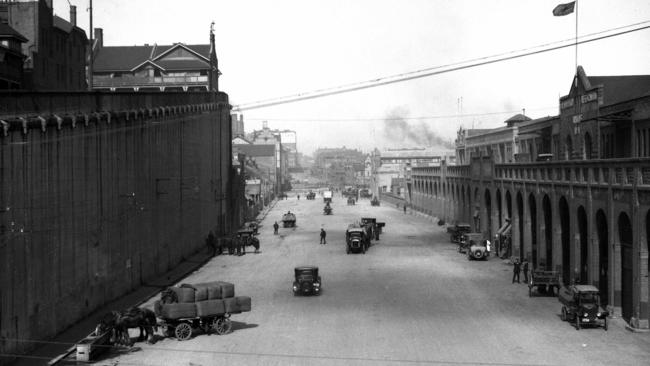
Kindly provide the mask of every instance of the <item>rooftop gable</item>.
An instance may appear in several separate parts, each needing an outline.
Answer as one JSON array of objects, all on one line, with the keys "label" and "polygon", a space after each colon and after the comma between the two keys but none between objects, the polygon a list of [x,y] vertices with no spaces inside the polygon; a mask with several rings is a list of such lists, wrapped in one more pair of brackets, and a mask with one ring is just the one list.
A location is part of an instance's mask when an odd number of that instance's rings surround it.
[{"label": "rooftop gable", "polygon": [[[173,45],[167,45],[119,46],[105,46],[98,49],[95,54],[94,69],[97,72],[130,72],[140,66],[147,61],[150,61],[162,69],[169,70],[205,69],[209,68],[209,57],[210,45],[186,45],[178,43]],[[179,54],[174,57],[174,50],[178,51],[183,50]]]}]

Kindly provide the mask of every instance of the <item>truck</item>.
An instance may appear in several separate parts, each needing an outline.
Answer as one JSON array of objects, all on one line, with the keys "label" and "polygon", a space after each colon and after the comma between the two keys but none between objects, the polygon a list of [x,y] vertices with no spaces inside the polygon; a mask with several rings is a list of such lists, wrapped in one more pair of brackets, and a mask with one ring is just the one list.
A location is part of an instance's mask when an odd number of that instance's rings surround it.
[{"label": "truck", "polygon": [[333,194],[331,190],[328,190],[323,192],[324,203],[330,202],[330,203],[332,202],[332,198]]}]

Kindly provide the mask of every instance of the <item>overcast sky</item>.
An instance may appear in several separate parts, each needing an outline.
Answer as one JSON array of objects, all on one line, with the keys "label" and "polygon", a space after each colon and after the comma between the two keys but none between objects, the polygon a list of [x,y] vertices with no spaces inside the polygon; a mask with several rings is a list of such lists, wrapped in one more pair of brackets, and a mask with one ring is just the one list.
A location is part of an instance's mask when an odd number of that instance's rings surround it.
[{"label": "overcast sky", "polygon": [[[234,1],[94,0],[94,27],[104,28],[105,46],[179,43],[208,44],[210,24],[214,20],[220,72],[220,90],[228,93],[233,105],[321,89],[528,48],[575,37],[576,14],[555,18],[551,11],[561,1],[549,0],[340,0],[311,1],[307,0],[240,0]],[[261,128],[262,120],[267,120],[271,128],[297,130],[298,150],[308,153],[319,147],[353,147],[368,151],[373,148],[402,147],[431,144],[437,135],[444,141],[453,141],[459,127],[492,128],[501,126],[506,119],[524,109],[530,118],[557,114],[559,96],[568,93],[575,70],[575,48],[561,50],[365,90],[243,112],[246,131]],[[578,62],[589,75],[621,75],[650,74],[650,29],[578,46]],[[585,35],[650,20],[650,0],[581,0],[578,6],[578,34]],[[78,25],[88,31],[88,0],[70,0],[78,9]],[[54,0],[56,13],[68,20],[68,1]],[[392,122],[383,121],[389,115]]]}]

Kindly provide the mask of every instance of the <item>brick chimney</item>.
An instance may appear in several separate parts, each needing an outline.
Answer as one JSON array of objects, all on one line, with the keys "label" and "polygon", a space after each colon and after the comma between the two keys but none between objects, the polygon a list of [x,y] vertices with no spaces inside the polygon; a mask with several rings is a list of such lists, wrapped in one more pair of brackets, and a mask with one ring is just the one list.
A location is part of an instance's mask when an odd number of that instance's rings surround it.
[{"label": "brick chimney", "polygon": [[99,49],[103,47],[103,29],[101,28],[94,28],[94,38],[97,45],[97,49]]},{"label": "brick chimney", "polygon": [[77,26],[77,19],[76,6],[72,5],[70,5],[70,22],[73,26]]}]

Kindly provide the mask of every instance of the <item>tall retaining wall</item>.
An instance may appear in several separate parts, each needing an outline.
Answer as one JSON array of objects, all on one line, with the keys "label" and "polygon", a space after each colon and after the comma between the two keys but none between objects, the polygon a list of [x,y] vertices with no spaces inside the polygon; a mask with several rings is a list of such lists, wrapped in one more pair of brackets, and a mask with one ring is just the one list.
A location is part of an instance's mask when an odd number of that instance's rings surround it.
[{"label": "tall retaining wall", "polygon": [[236,223],[228,215],[232,208],[229,199],[232,189],[230,104],[225,93],[91,93],[0,93],[0,354],[26,353],[34,344],[22,340],[46,339],[62,331],[97,308],[176,266],[182,260],[203,247],[206,234],[212,229],[217,235],[227,235]]}]

